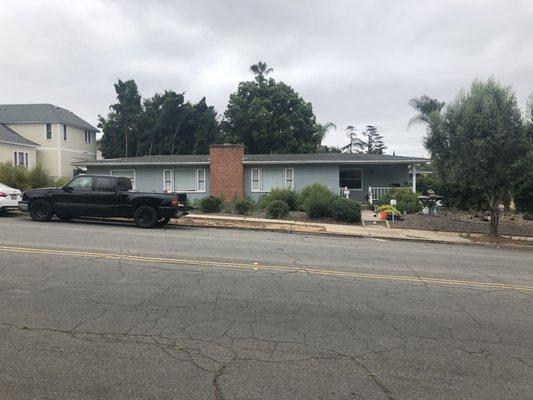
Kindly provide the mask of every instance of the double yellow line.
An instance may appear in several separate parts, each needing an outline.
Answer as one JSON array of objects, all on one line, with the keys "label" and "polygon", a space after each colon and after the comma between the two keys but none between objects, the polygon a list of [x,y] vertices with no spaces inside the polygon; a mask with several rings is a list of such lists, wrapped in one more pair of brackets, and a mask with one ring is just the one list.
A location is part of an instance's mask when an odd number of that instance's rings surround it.
[{"label": "double yellow line", "polygon": [[533,291],[533,286],[520,285],[501,283],[460,280],[420,276],[378,274],[342,271],[314,268],[299,268],[271,265],[260,265],[256,263],[243,263],[216,261],[206,261],[155,257],[139,256],[135,255],[91,252],[80,251],[37,248],[6,246],[0,246],[0,251],[29,254],[52,255],[86,258],[97,258],[119,260],[147,263],[154,263],[172,265],[181,265],[193,267],[230,268],[234,269],[257,270],[281,272],[301,272],[313,275],[317,275],[337,277],[350,277],[356,279],[401,282],[414,282],[427,284],[465,286],[492,289],[526,291]]}]

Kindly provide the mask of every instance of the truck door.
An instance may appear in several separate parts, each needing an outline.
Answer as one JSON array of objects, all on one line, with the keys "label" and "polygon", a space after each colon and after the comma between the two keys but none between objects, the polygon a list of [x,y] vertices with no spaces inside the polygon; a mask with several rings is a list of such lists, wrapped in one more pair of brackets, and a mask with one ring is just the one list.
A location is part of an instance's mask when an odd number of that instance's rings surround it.
[{"label": "truck door", "polygon": [[91,216],[104,217],[110,217],[115,215],[116,191],[116,179],[112,177],[103,177],[95,176],[95,181],[91,195]]},{"label": "truck door", "polygon": [[56,213],[67,216],[83,216],[90,215],[91,203],[91,192],[93,177],[80,175],[68,183],[68,186],[64,187],[62,191],[58,191],[52,196],[52,200]]}]

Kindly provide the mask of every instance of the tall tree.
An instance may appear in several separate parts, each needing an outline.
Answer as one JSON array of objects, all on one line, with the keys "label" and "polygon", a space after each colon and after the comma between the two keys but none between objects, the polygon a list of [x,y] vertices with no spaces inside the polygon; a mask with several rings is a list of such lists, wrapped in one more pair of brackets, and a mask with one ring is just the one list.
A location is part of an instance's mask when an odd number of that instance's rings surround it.
[{"label": "tall tree", "polygon": [[524,165],[530,171],[533,167],[530,156],[532,152],[520,111],[514,94],[510,87],[504,86],[492,79],[485,81],[474,81],[468,91],[461,91],[453,102],[446,107],[443,114],[433,112],[430,116],[428,132],[424,142],[425,146],[431,155],[433,165],[440,179],[445,182],[458,185],[464,190],[477,189],[482,190],[490,205],[490,234],[496,236],[498,232],[499,215],[500,211],[499,206],[503,194],[509,192],[514,182],[524,171]]},{"label": "tall tree", "polygon": [[316,126],[316,130],[317,130],[316,134],[318,139],[319,139],[319,143],[323,143],[322,142],[327,135],[328,131],[331,129],[336,129],[336,125],[332,122],[327,122],[322,124],[317,122]]},{"label": "tall tree", "polygon": [[409,101],[409,105],[415,109],[418,113],[413,117],[409,120],[408,127],[409,129],[412,125],[421,123],[425,124],[429,124],[431,114],[434,112],[440,112],[446,103],[441,102],[434,98],[431,98],[425,95],[418,98],[414,98]]},{"label": "tall tree", "polygon": [[366,150],[367,154],[382,155],[386,147],[384,143],[383,136],[379,134],[376,126],[371,125],[367,125],[366,130],[364,134],[366,137]]},{"label": "tall tree", "polygon": [[277,82],[272,78],[267,79],[263,76],[270,72],[265,63],[260,62],[250,68],[256,75],[254,81],[240,82],[236,93],[231,94],[228,106],[225,112],[222,124],[225,140],[229,142],[244,144],[249,153],[308,153],[316,151],[319,142],[314,114],[311,103],[306,102],[289,86],[282,82]]},{"label": "tall tree", "polygon": [[119,80],[114,86],[118,102],[110,106],[110,112],[106,118],[99,116],[99,127],[103,132],[103,136],[99,144],[102,154],[105,158],[126,157],[132,155],[139,139],[139,124],[142,111],[141,98],[136,84],[134,80],[123,81]]},{"label": "tall tree", "polygon": [[366,145],[365,141],[359,137],[359,133],[354,126],[350,125],[345,128],[345,133],[349,141],[348,145],[341,148],[344,152],[351,153],[364,153]]},{"label": "tall tree", "polygon": [[264,78],[264,76],[269,74],[273,72],[273,68],[269,68],[265,62],[261,61],[260,61],[256,64],[254,64],[250,66],[250,71],[256,75],[258,77]]}]

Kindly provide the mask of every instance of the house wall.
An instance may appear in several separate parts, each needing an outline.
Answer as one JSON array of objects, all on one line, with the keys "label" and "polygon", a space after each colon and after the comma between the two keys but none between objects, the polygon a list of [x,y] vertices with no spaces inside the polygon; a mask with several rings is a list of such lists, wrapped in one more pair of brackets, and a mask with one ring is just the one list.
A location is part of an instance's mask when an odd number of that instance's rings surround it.
[{"label": "house wall", "polygon": [[[339,194],[339,168],[361,168],[363,172],[363,190],[350,190],[350,198],[363,202],[368,201],[368,186],[385,187],[393,185],[408,186],[410,181],[408,164],[372,165],[314,164],[272,164],[268,165],[256,164],[245,164],[244,169],[244,195],[254,200],[258,200],[264,193],[260,192],[252,192],[252,181],[251,177],[253,168],[294,168],[294,188],[297,192],[309,185],[317,182],[326,185],[335,194]],[[211,195],[211,177],[209,165],[194,166],[134,166],[130,167],[88,166],[87,173],[102,174],[110,174],[112,170],[134,170],[136,174],[136,190],[147,192],[163,192],[163,169],[179,169],[184,170],[204,168],[206,172],[206,193],[188,193],[189,200],[199,199]]]},{"label": "house wall", "polygon": [[63,141],[63,124],[57,123],[52,123],[52,140],[46,140],[46,123],[35,123],[33,124],[7,124],[9,127],[22,136],[36,143],[41,145],[36,152],[36,161],[53,177],[71,177],[74,169],[71,163],[82,161],[91,161],[96,159],[96,140],[95,133],[91,131],[92,137],[92,143],[84,143],[84,130],[73,126],[68,125],[67,132],[67,141]]},{"label": "house wall", "polygon": [[293,168],[294,172],[294,188],[297,192],[306,186],[315,183],[321,183],[327,186],[335,194],[339,194],[340,190],[339,181],[339,172],[341,168],[354,169],[362,169],[362,173],[363,181],[362,190],[350,190],[350,198],[363,202],[367,200],[368,190],[368,186],[386,187],[396,184],[403,186],[407,186],[410,182],[408,164],[357,165],[351,164],[278,164],[247,164],[244,168],[245,195],[256,201],[265,193],[257,192],[252,192],[252,168]]},{"label": "house wall", "polygon": [[200,199],[210,195],[211,179],[208,165],[170,166],[119,166],[115,167],[107,166],[87,166],[87,174],[111,174],[111,170],[131,170],[135,171],[136,191],[162,193],[164,190],[164,177],[163,172],[165,169],[178,170],[205,169],[205,181],[206,191],[203,193],[187,193],[188,199],[193,200]]},{"label": "house wall", "polygon": [[257,201],[264,193],[260,192],[252,192],[252,169],[256,168],[271,169],[276,169],[293,168],[294,172],[294,190],[298,191],[311,184],[319,182],[327,186],[336,194],[338,194],[339,178],[339,166],[335,164],[324,164],[320,165],[310,164],[273,164],[269,165],[257,164],[246,164],[244,167],[244,180],[245,196]]},{"label": "house wall", "polygon": [[[410,180],[408,164],[370,164],[366,165],[354,165],[353,168],[363,168],[363,190],[359,191],[353,190],[350,191],[350,198],[363,202],[368,200],[368,186],[381,187],[388,187],[393,185],[408,186]],[[341,165],[342,168],[352,168],[352,166],[346,165]]]},{"label": "house wall", "polygon": [[13,163],[14,161],[14,152],[21,152],[28,153],[28,167],[29,169],[33,168],[36,164],[36,151],[35,147],[19,146],[19,145],[0,143],[0,163],[4,162],[8,162]]}]

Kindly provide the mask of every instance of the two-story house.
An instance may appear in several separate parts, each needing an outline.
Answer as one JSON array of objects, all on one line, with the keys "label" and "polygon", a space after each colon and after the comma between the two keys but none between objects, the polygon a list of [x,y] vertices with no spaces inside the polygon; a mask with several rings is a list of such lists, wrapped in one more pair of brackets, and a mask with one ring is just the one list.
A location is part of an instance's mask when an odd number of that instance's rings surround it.
[{"label": "two-story house", "polygon": [[68,110],[51,104],[14,104],[10,105],[0,105],[0,162],[10,161],[17,165],[23,165],[31,168],[37,163],[43,166],[52,177],[68,177],[73,175],[74,168],[73,163],[96,161],[97,146],[96,141],[96,135],[97,129],[84,120]]}]

